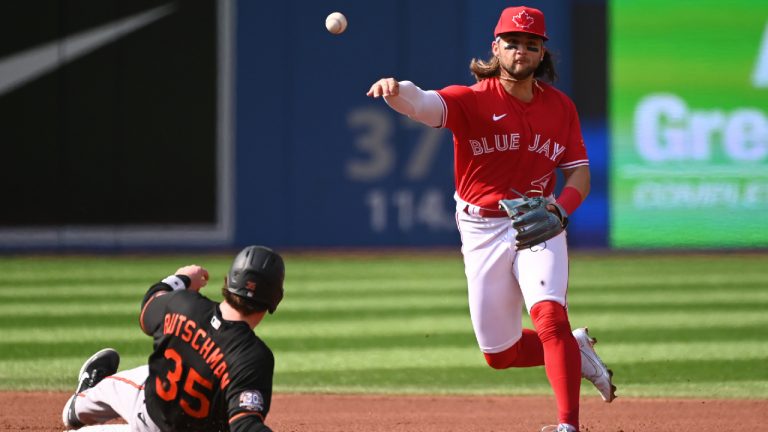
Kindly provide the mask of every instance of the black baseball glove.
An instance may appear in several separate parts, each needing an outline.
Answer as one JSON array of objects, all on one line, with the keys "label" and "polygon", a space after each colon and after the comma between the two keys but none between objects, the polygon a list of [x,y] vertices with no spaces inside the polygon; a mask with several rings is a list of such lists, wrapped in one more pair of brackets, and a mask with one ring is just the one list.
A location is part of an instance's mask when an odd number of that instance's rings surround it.
[{"label": "black baseball glove", "polygon": [[567,214],[557,203],[551,203],[558,213],[547,210],[547,202],[542,196],[532,197],[521,195],[522,198],[499,200],[499,208],[507,212],[512,221],[513,227],[517,230],[516,245],[517,250],[526,249],[549,240],[562,232],[567,225]]}]

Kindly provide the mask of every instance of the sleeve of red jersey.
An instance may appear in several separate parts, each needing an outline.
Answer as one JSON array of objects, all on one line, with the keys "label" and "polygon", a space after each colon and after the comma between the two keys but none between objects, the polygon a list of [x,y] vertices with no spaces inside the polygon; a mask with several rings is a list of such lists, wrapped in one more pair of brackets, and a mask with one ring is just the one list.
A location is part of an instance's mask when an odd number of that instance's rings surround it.
[{"label": "sleeve of red jersey", "polygon": [[468,121],[467,113],[472,112],[472,105],[474,101],[474,93],[469,87],[457,85],[453,85],[444,88],[436,92],[439,96],[443,104],[444,112],[443,121],[441,127],[447,128],[453,130],[467,129]]},{"label": "sleeve of red jersey", "polygon": [[564,154],[558,166],[561,169],[570,169],[580,166],[589,165],[589,160],[581,131],[579,118],[574,103],[569,100],[570,117],[569,128],[569,135]]}]

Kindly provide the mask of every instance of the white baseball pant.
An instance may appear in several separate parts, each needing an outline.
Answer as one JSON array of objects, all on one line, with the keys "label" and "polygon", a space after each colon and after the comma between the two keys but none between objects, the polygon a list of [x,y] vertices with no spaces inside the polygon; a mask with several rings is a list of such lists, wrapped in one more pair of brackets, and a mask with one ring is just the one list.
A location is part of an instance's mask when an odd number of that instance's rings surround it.
[{"label": "white baseball pant", "polygon": [[[79,420],[87,425],[101,424],[120,418],[126,421],[131,432],[162,432],[147,414],[144,392],[144,384],[148,376],[148,366],[144,365],[139,367],[121,372],[105,378],[94,387],[76,395],[75,410]],[[66,410],[69,404],[65,404]],[[91,430],[85,428],[79,430]]]},{"label": "white baseball pant", "polygon": [[467,214],[464,210],[466,203],[457,202],[456,217],[462,243],[462,250],[468,287],[469,306],[472,324],[481,351],[485,353],[499,353],[514,345],[522,336],[522,309],[523,303],[528,311],[538,302],[549,300],[565,306],[568,280],[568,255],[565,231],[538,246],[520,251],[515,250],[515,231],[509,218],[486,218]]}]

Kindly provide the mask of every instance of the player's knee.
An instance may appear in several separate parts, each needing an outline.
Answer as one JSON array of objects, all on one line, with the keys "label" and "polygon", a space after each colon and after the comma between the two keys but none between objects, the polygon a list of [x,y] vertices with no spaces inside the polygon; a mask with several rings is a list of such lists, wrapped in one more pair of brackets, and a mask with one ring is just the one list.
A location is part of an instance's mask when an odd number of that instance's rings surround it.
[{"label": "player's knee", "polygon": [[562,338],[565,335],[570,334],[570,325],[565,308],[557,302],[551,301],[543,301],[538,303],[531,308],[531,315],[533,323],[540,339],[543,343],[549,340]]},{"label": "player's knee", "polygon": [[514,363],[517,357],[517,350],[515,345],[505,350],[497,353],[484,353],[485,360],[490,367],[496,369],[505,369],[511,367]]},{"label": "player's knee", "polygon": [[490,367],[494,369],[505,369],[505,363],[502,358],[498,354],[500,353],[484,353],[485,360]]}]

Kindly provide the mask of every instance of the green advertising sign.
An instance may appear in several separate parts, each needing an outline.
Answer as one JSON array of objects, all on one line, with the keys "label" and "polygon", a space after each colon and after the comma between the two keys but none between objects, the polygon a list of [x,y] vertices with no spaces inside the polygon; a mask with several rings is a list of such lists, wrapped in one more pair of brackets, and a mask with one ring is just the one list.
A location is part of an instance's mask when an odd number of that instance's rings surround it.
[{"label": "green advertising sign", "polygon": [[611,167],[610,175],[611,215],[610,242],[616,248],[665,248],[768,247],[768,1],[711,1],[618,0],[610,2],[609,45]]}]

